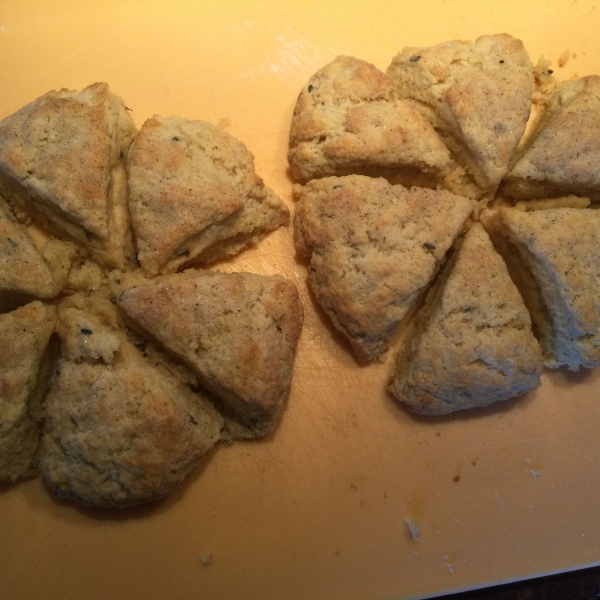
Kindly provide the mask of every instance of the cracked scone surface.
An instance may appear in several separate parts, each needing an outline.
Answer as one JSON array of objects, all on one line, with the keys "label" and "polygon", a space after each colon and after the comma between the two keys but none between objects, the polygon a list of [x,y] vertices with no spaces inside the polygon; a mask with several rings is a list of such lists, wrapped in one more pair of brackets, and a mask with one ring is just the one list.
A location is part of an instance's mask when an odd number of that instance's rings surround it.
[{"label": "cracked scone surface", "polygon": [[44,381],[41,365],[50,338],[54,330],[55,320],[55,307],[45,305],[37,300],[10,313],[0,315],[0,481],[13,481],[19,478],[37,473],[37,452],[39,443],[41,402]]},{"label": "cracked scone surface", "polygon": [[385,180],[354,176],[322,178],[294,188],[299,199],[295,217],[295,242],[298,253],[310,257],[309,284],[317,299],[338,330],[348,338],[359,360],[368,362],[381,354],[398,329],[399,325],[436,273],[448,250],[472,211],[472,200],[448,192],[391,185]]},{"label": "cracked scone surface", "polygon": [[575,371],[581,367],[594,368],[600,365],[600,265],[598,261],[600,250],[600,213],[592,209],[560,208],[528,212],[505,208],[500,211],[501,231],[519,251],[523,266],[534,280],[539,294],[538,309],[532,312],[542,346],[545,365],[553,369],[565,365]]},{"label": "cracked scone surface", "polygon": [[517,198],[548,198],[572,193],[589,197],[596,201],[600,201],[600,170],[598,166],[600,159],[600,75],[591,76],[561,83],[551,98],[546,109],[540,116],[523,146],[515,156],[503,186],[504,193]]},{"label": "cracked scone surface", "polygon": [[170,379],[166,372],[148,363],[118,327],[116,309],[109,301],[75,295],[58,308],[57,332],[63,343],[63,354],[55,369],[46,399],[46,415],[41,445],[40,468],[47,482],[57,496],[76,500],[82,504],[122,508],[165,496],[181,482],[219,438],[223,420],[216,410],[200,401],[190,390]]},{"label": "cracked scone surface", "polygon": [[169,273],[191,263],[207,263],[236,253],[246,246],[256,242],[268,232],[289,221],[289,211],[273,191],[265,185],[255,172],[253,156],[242,142],[208,122],[155,115],[144,123],[130,150],[128,160],[129,184],[129,207],[140,264],[148,274]]},{"label": "cracked scone surface", "polygon": [[133,245],[129,230],[129,214],[127,208],[127,183],[124,158],[136,129],[122,100],[110,92],[106,83],[96,83],[79,92],[67,90],[49,92],[0,122],[0,193],[15,209],[20,219],[32,216],[61,235],[67,235],[89,251],[94,259],[106,265],[123,269],[133,257]]},{"label": "cracked scone surface", "polygon": [[416,317],[413,336],[399,355],[395,378],[390,388],[394,395],[407,404],[416,412],[428,415],[438,415],[509,399],[539,387],[542,368],[542,359],[539,345],[532,333],[530,316],[502,258],[495,251],[489,238],[481,225],[475,224],[468,232],[455,258],[449,260],[440,277],[428,294],[425,306]]},{"label": "cracked scone surface", "polygon": [[475,42],[451,41],[425,48],[406,48],[395,57],[388,68],[387,73],[399,97],[415,99],[429,109],[432,122],[443,137],[453,155],[474,179],[482,194],[492,196],[507,170],[512,156],[524,132],[531,108],[531,97],[533,86],[533,67],[522,42],[506,34],[480,36]]}]

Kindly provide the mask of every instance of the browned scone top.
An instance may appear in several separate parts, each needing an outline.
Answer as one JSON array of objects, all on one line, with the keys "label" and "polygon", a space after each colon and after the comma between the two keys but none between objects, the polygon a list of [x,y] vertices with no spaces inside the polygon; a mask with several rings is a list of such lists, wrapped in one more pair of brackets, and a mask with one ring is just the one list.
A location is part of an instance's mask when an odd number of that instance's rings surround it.
[{"label": "browned scone top", "polygon": [[530,112],[533,83],[533,69],[528,55],[521,41],[506,34],[480,36],[475,42],[451,41],[424,48],[406,48],[395,57],[388,68],[387,73],[398,95],[403,98],[411,98],[421,103],[428,109],[433,124],[443,137],[453,155],[474,179],[483,194],[489,197],[494,193],[507,170],[513,154],[524,132]]},{"label": "browned scone top", "polygon": [[106,83],[96,83],[79,92],[66,90],[49,92],[0,122],[0,193],[15,209],[20,219],[31,215],[60,234],[66,234],[88,249],[96,260],[106,265],[123,268],[132,257],[132,247],[128,229],[129,221],[126,203],[126,176],[124,168],[124,157],[136,129],[121,99],[109,91]]},{"label": "browned scone top", "polygon": [[448,250],[472,211],[472,200],[446,192],[420,188],[407,189],[400,185],[393,186],[385,180],[354,175],[343,177],[331,177],[311,181],[305,186],[296,186],[295,191],[299,199],[295,217],[295,239],[297,252],[310,258],[309,283],[317,299],[338,330],[348,338],[360,361],[373,360],[382,353],[397,331],[400,323],[435,275]]},{"label": "browned scone top", "polygon": [[0,314],[0,481],[13,481],[21,477],[37,474],[37,454],[40,432],[41,402],[44,384],[44,370],[42,366],[43,359],[50,337],[54,330],[56,312],[54,307],[45,305],[37,300],[10,313]]},{"label": "browned scone top", "polygon": [[426,303],[417,316],[411,338],[399,354],[396,373],[390,389],[394,395],[416,412],[428,415],[438,415],[489,404],[514,397],[539,387],[542,364],[540,347],[532,333],[530,316],[504,262],[494,249],[488,236],[480,224],[474,224],[468,232],[456,256],[449,260],[436,283],[427,295]]},{"label": "browned scone top", "polygon": [[263,237],[269,231],[289,222],[289,211],[273,191],[265,185],[255,172],[253,156],[243,143],[208,122],[156,115],[144,123],[130,150],[128,160],[129,184],[129,207],[140,264],[148,274],[169,273],[191,263],[206,263],[234,254]]},{"label": "browned scone top", "polygon": [[167,371],[150,364],[118,328],[116,309],[106,300],[75,295],[59,307],[57,330],[63,344],[63,354],[55,369],[46,399],[46,411],[41,445],[40,468],[48,484],[59,497],[72,499],[87,505],[123,508],[165,496],[181,482],[219,438],[223,420],[216,410],[169,376]]},{"label": "browned scone top", "polygon": [[600,194],[600,76],[592,75],[579,79],[561,83],[551,98],[546,109],[540,116],[525,143],[515,157],[503,185],[503,192],[517,198],[549,198],[573,193],[599,201]]},{"label": "browned scone top", "polygon": [[[130,322],[196,371],[201,381],[223,404],[226,408],[258,435],[263,435],[273,429],[282,412],[290,390],[295,350],[303,322],[303,311],[295,285],[282,277],[269,277],[246,273],[227,273],[190,271],[146,281],[132,278],[133,285],[118,295],[117,304]],[[126,289],[128,284],[126,278],[122,283]]]}]

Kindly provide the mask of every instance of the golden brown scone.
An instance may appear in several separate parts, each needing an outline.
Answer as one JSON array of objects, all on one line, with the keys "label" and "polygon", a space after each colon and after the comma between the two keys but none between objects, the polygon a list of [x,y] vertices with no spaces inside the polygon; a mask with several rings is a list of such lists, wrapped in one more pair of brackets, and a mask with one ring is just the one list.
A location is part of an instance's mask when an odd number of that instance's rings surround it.
[{"label": "golden brown scone", "polygon": [[454,165],[448,150],[429,122],[410,101],[398,99],[387,77],[373,65],[355,57],[339,56],[312,76],[299,95],[292,119],[288,159],[294,175],[297,179],[304,180],[334,175],[362,174],[385,176],[394,181],[407,185],[416,184],[433,187],[442,182],[447,171]]},{"label": "golden brown scone", "polygon": [[532,333],[530,316],[504,262],[494,249],[481,224],[475,224],[469,231],[456,255],[448,262],[438,280],[427,296],[426,303],[417,315],[410,340],[399,355],[395,377],[390,389],[396,397],[410,406],[415,412],[428,415],[440,415],[463,409],[483,406],[520,395],[540,386],[542,359],[540,347]]},{"label": "golden brown scone", "polygon": [[595,201],[600,200],[600,86],[600,76],[593,75],[588,77],[562,83],[552,96],[545,111],[541,115],[527,140],[515,157],[503,185],[503,192],[516,198],[544,198],[574,194],[588,197]]},{"label": "golden brown scone", "polygon": [[57,332],[62,342],[62,356],[56,367],[46,399],[46,409],[40,456],[40,468],[48,484],[58,497],[73,499],[85,505],[123,508],[162,497],[171,492],[199,462],[218,439],[223,420],[213,407],[205,403],[187,388],[173,381],[166,372],[150,364],[118,328],[116,310],[108,300],[76,294],[58,308]]},{"label": "golden brown scone", "polygon": [[0,481],[13,481],[21,477],[37,474],[37,453],[40,435],[41,401],[47,379],[45,354],[55,323],[55,307],[45,305],[37,300],[10,313],[0,315]]},{"label": "golden brown scone", "polygon": [[125,168],[125,155],[135,131],[135,127],[121,99],[109,91],[106,83],[96,83],[79,92],[66,90],[49,92],[0,122],[0,193],[14,208],[19,219],[26,219],[29,214],[60,235],[67,235],[89,251],[94,259],[103,264],[124,269],[134,257],[127,206],[127,180]]},{"label": "golden brown scone", "polygon": [[492,196],[506,172],[513,154],[524,132],[531,108],[531,97],[533,86],[533,68],[522,42],[506,34],[479,37],[475,42],[451,41],[424,48],[406,48],[395,57],[388,68],[387,73],[399,96],[416,100],[431,110],[432,121],[458,162],[464,166],[486,197]]},{"label": "golden brown scone", "polygon": [[221,273],[189,270],[183,273],[145,281],[132,279],[133,286],[119,294],[117,304],[135,327],[156,340],[171,353],[185,362],[198,374],[200,382],[221,401],[224,406],[250,428],[248,435],[264,435],[273,429],[281,415],[290,390],[295,351],[303,320],[303,311],[295,285],[282,277],[270,277],[244,273]]},{"label": "golden brown scone", "polygon": [[366,361],[373,360],[382,353],[397,331],[400,323],[436,273],[446,253],[472,211],[472,201],[449,192],[417,188],[407,189],[400,185],[392,186],[386,180],[353,175],[344,177],[331,177],[311,181],[305,186],[296,186],[295,191],[299,198],[295,218],[295,240],[297,252],[310,258],[309,283],[317,299],[338,330],[348,338],[359,360]]},{"label": "golden brown scone", "polygon": [[226,132],[204,121],[193,121],[178,117],[164,118],[156,115],[144,123],[130,150],[128,160],[129,182],[129,205],[140,264],[150,274],[173,272],[185,265],[211,262],[236,253],[259,240],[269,231],[289,222],[289,210],[255,172],[253,156],[242,143]]},{"label": "golden brown scone", "polygon": [[594,209],[560,208],[527,212],[503,207],[491,226],[512,244],[513,252],[509,246],[506,252],[516,274],[514,279],[521,282],[521,290],[532,316],[542,348],[545,365],[553,369],[565,365],[570,369],[577,370],[581,367],[592,368],[600,365],[600,264],[598,260],[600,253],[600,213]]}]

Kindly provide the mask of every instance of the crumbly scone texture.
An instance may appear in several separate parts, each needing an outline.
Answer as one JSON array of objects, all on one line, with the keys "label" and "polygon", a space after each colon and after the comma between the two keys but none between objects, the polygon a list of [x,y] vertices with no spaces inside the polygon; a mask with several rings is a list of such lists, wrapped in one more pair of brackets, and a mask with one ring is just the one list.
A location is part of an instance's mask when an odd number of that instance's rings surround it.
[{"label": "crumbly scone texture", "polygon": [[37,473],[37,454],[40,433],[39,416],[39,407],[34,405],[38,399],[38,386],[43,384],[38,377],[42,360],[50,338],[54,330],[56,311],[54,307],[45,305],[37,300],[10,313],[0,315],[0,481],[11,481]]},{"label": "crumbly scone texture", "polygon": [[600,76],[592,75],[581,79],[565,82],[559,85],[530,135],[514,158],[509,172],[503,185],[503,193],[518,198],[546,198],[573,193],[600,201],[600,170],[598,166],[600,159]]},{"label": "crumbly scone texture", "polygon": [[158,341],[165,348],[193,368],[204,386],[221,400],[224,405],[260,436],[272,430],[280,416],[290,390],[295,350],[303,322],[303,310],[295,284],[281,277],[239,273],[202,272],[190,270],[180,274],[166,276],[144,282],[134,279],[133,285],[119,294],[117,304],[134,326]]},{"label": "crumbly scone texture", "polygon": [[386,180],[355,175],[351,176],[322,178],[294,188],[299,199],[295,216],[295,242],[298,253],[310,257],[309,284],[317,299],[338,330],[348,338],[359,360],[368,362],[380,355],[398,330],[399,325],[436,273],[445,255],[471,213],[473,204],[471,200],[448,192],[417,188],[407,189],[400,185],[390,185]]},{"label": "crumbly scone texture", "polygon": [[48,484],[59,497],[72,499],[87,505],[122,508],[166,496],[181,482],[219,438],[223,419],[213,408],[202,403],[188,389],[169,378],[166,372],[150,364],[118,328],[116,309],[109,301],[96,298],[86,299],[78,293],[58,308],[57,332],[63,344],[63,354],[54,371],[46,401],[46,409],[40,456],[40,468]]},{"label": "crumbly scone texture", "polygon": [[532,64],[522,42],[506,34],[480,36],[475,42],[451,41],[424,48],[406,48],[395,57],[388,68],[387,73],[398,95],[403,98],[411,98],[432,109],[434,116],[433,123],[443,137],[455,157],[466,169],[486,196],[492,196],[508,168],[512,156],[524,132],[530,112],[534,77]]},{"label": "crumbly scone texture", "polygon": [[[500,212],[501,230],[518,249],[524,264],[535,280],[545,308],[545,315],[539,315],[543,329],[541,340],[545,366],[555,368],[565,365],[574,371],[581,367],[592,368],[600,366],[600,264],[597,258],[600,252],[600,213],[592,209],[560,208],[527,212],[504,207]],[[539,317],[533,313],[534,321]]]},{"label": "crumbly scone texture", "polygon": [[140,264],[148,274],[173,272],[187,264],[209,262],[235,253],[264,236],[267,232],[289,222],[289,211],[273,191],[265,185],[255,171],[253,157],[244,144],[226,132],[205,121],[194,121],[174,116],[166,118],[156,115],[144,123],[130,150],[128,160],[129,182],[129,205]]},{"label": "crumbly scone texture", "polygon": [[393,176],[395,170],[401,179],[403,168],[414,169],[405,174],[415,177],[417,172],[428,173],[433,187],[450,162],[450,154],[433,127],[410,102],[397,98],[387,77],[372,64],[350,56],[339,56],[312,76],[300,93],[295,107],[290,130],[290,146],[288,159],[295,178],[305,180],[334,175],[343,175],[383,170]]},{"label": "crumbly scone texture", "polygon": [[480,224],[474,224],[466,235],[456,258],[448,262],[440,286],[434,286],[426,299],[428,303],[417,317],[416,333],[405,350],[400,352],[395,379],[390,388],[394,395],[416,412],[427,415],[440,415],[463,409],[489,405],[494,402],[515,397],[540,386],[540,377],[543,365],[540,347],[532,333],[530,316],[504,262],[494,249],[488,236]]},{"label": "crumbly scone texture", "polygon": [[133,246],[129,231],[129,218],[126,203],[127,187],[124,158],[136,129],[121,99],[109,91],[106,83],[96,83],[79,92],[67,90],[49,92],[0,122],[0,193],[15,209],[19,217],[31,215],[57,232],[68,235],[89,251],[95,259],[110,266],[124,268],[132,256]]}]

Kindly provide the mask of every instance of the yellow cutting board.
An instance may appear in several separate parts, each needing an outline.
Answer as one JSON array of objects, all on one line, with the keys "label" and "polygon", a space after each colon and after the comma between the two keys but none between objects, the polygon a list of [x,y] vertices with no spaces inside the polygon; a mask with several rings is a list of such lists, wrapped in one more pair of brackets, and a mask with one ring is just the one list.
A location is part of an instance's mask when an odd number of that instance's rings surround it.
[{"label": "yellow cutting board", "polygon": [[[217,448],[174,494],[161,502],[122,512],[91,510],[54,500],[39,479],[0,488],[0,597],[7,599],[273,599],[382,599],[420,597],[600,563],[600,370],[576,374],[560,371],[544,373],[542,389],[504,405],[439,419],[416,418],[398,406],[384,390],[395,353],[385,363],[359,367],[307,291],[305,265],[294,257],[291,229],[283,229],[220,268],[285,274],[299,286],[306,312],[305,328],[299,346],[292,393],[279,429],[265,440]],[[512,1],[422,0],[418,2],[284,0],[191,2],[4,1],[0,3],[0,119],[51,89],[80,87],[103,80],[126,101],[138,126],[153,113],[228,122],[227,130],[244,141],[256,157],[257,172],[291,205],[291,181],[286,161],[287,133],[296,96],[308,77],[338,54],[356,55],[383,69],[403,46],[429,45],[449,39],[472,39],[484,33],[508,32],[524,41],[535,63],[540,54],[552,59],[561,78],[600,72],[600,23],[595,1]],[[411,539],[405,519],[416,519],[423,528],[418,542]],[[555,62],[567,48],[572,56],[562,69]]]}]

